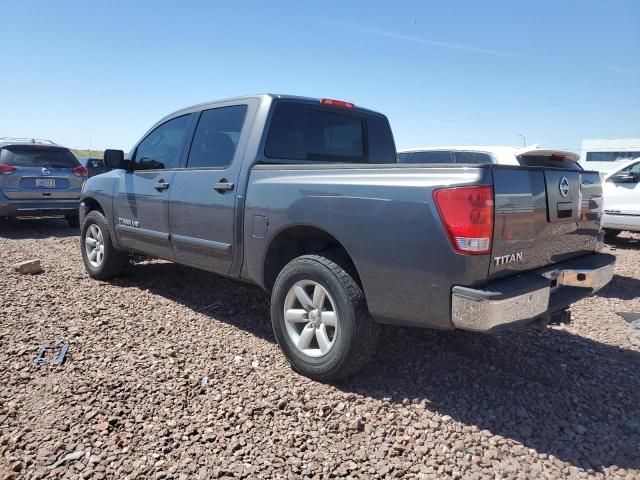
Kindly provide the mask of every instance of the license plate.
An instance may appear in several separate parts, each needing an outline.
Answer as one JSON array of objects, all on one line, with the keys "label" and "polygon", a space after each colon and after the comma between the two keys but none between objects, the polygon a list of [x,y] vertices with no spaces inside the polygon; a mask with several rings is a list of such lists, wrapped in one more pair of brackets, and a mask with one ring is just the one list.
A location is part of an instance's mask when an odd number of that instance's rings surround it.
[{"label": "license plate", "polygon": [[38,188],[55,188],[55,179],[47,178],[38,178],[36,179],[35,180],[35,186]]}]

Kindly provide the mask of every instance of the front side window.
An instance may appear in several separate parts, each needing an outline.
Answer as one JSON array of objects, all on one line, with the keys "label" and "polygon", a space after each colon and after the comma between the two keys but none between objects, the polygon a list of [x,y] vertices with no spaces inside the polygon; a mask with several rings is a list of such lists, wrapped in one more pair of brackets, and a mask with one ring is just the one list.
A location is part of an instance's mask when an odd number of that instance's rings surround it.
[{"label": "front side window", "polygon": [[278,104],[274,112],[265,147],[265,155],[270,158],[330,162],[363,163],[367,161],[365,151],[363,118],[355,115],[318,108],[303,103],[291,102],[283,102]]},{"label": "front side window", "polygon": [[187,168],[226,167],[231,164],[233,159],[242,129],[247,110],[247,105],[238,105],[236,106],[224,107],[203,111],[197,126],[192,143],[187,163]]},{"label": "front side window", "polygon": [[187,114],[170,120],[164,123],[151,132],[138,146],[136,150],[134,162],[134,170],[169,169],[180,167],[180,162],[186,138],[191,122],[191,114]]}]

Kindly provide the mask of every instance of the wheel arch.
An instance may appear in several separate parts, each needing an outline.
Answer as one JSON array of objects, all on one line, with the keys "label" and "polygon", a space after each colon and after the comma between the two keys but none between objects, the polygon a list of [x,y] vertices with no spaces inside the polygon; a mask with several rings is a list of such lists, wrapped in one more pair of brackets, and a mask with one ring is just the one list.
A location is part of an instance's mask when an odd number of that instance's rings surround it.
[{"label": "wheel arch", "polygon": [[284,228],[275,234],[269,243],[264,256],[262,278],[264,287],[270,292],[279,273],[286,264],[295,258],[308,254],[325,254],[345,269],[362,288],[360,277],[352,257],[345,246],[333,235],[320,227],[309,225],[297,225]]}]

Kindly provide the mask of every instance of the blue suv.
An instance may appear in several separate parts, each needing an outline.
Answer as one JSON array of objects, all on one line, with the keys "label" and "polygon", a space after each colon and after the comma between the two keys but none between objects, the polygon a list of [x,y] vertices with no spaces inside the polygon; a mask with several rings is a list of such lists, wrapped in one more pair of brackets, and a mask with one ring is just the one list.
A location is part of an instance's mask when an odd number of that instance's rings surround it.
[{"label": "blue suv", "polygon": [[82,165],[70,150],[47,140],[4,138],[0,138],[0,218],[6,218],[30,216],[65,216],[72,228],[79,228],[78,211],[80,194],[84,181],[88,175],[87,169]]}]

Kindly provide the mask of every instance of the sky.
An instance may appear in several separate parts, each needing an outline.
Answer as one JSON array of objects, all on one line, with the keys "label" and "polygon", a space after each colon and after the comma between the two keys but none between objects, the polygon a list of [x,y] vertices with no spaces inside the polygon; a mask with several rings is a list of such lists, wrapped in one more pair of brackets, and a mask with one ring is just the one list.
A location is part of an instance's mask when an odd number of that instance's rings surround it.
[{"label": "sky", "polygon": [[278,93],[341,99],[387,114],[399,149],[435,145],[515,145],[539,143],[543,147],[578,150],[583,138],[640,138],[640,0],[436,1],[231,1],[67,1],[0,0],[3,21],[0,30],[0,135],[48,138],[72,148],[119,148],[128,150],[151,125],[168,113],[195,103],[253,93]]}]

